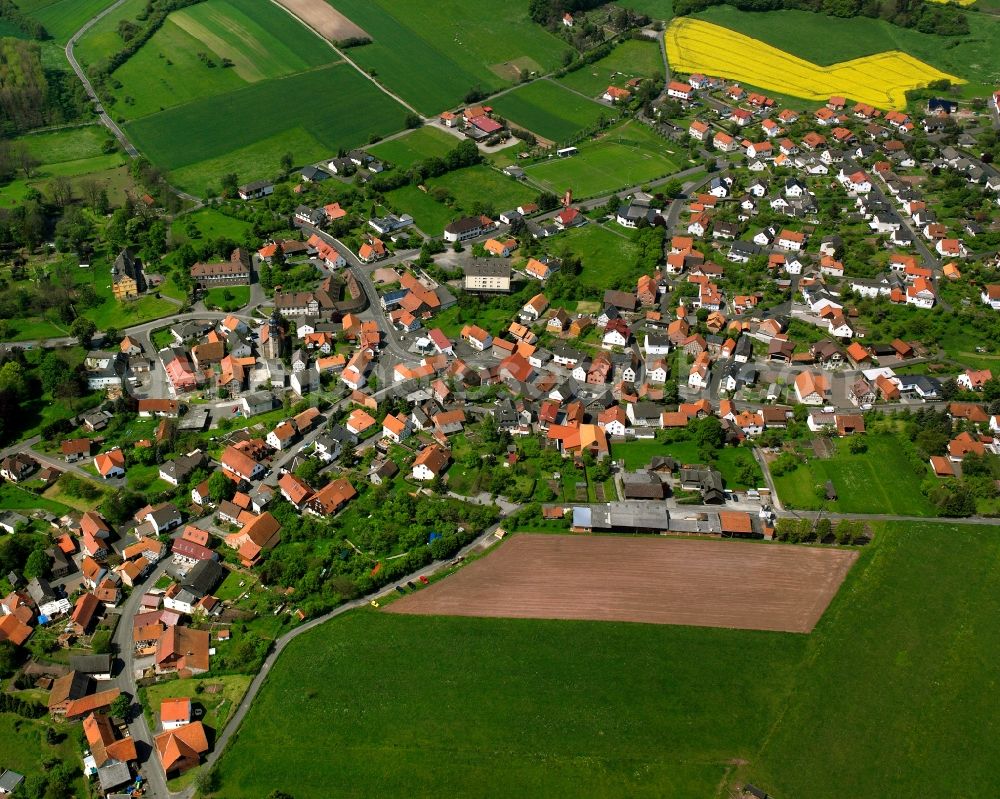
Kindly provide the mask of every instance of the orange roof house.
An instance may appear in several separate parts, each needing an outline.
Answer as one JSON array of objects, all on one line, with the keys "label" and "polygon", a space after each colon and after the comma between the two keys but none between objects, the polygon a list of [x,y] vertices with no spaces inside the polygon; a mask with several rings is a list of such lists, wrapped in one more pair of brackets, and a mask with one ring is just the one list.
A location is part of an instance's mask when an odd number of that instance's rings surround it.
[{"label": "orange roof house", "polygon": [[155,737],[155,746],[166,777],[174,777],[200,764],[202,755],[208,751],[209,747],[206,731],[202,723],[199,721],[163,732]]}]

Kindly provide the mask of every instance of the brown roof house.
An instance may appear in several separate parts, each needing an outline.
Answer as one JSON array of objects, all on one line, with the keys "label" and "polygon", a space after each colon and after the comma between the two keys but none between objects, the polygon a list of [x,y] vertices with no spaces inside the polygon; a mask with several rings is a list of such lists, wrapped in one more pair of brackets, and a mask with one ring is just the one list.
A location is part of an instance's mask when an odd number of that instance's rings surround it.
[{"label": "brown roof house", "polygon": [[177,673],[179,677],[188,677],[209,671],[209,632],[182,626],[170,626],[162,633],[157,643],[155,655],[155,669],[157,674]]}]

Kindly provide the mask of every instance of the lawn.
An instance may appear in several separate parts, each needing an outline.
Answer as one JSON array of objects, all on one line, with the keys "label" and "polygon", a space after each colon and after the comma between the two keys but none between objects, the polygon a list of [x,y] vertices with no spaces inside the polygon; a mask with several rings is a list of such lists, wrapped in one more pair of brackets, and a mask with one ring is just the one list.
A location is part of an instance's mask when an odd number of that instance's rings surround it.
[{"label": "lawn", "polygon": [[1000,755],[992,691],[1000,676],[1000,633],[993,621],[1000,610],[1000,540],[988,530],[956,524],[880,524],[830,607],[810,636],[654,625],[401,616],[357,610],[296,639],[279,659],[239,734],[219,763],[222,799],[250,799],[280,788],[302,799],[326,796],[334,779],[340,796],[400,795],[415,796],[729,796],[729,786],[752,782],[777,797],[879,799],[890,796],[989,796],[1000,788],[993,764]]},{"label": "lawn", "polygon": [[[172,13],[164,24],[140,50],[114,72],[114,77],[122,86],[115,90],[114,113],[133,119],[206,97],[223,94],[247,85],[312,69],[340,60],[335,51],[307,30],[288,13],[272,3],[261,3],[254,0],[209,0]],[[227,59],[233,66],[223,67],[223,59]]]},{"label": "lawn", "polygon": [[513,90],[490,101],[495,113],[547,140],[562,142],[571,138],[582,130],[592,127],[603,117],[608,119],[616,114],[613,110],[579,95],[550,80],[539,80]]},{"label": "lawn", "polygon": [[[889,433],[866,436],[867,453],[849,454],[846,439],[835,440],[836,451],[833,457],[823,460],[810,454],[806,463],[789,473],[775,478],[775,484],[782,503],[790,507],[809,509],[825,508],[832,511],[847,513],[887,513],[922,516],[935,516],[933,507],[920,491],[921,480],[928,474],[917,475],[910,465],[898,439]],[[838,500],[828,502],[819,499],[815,487],[824,485],[829,479],[837,490]]]},{"label": "lawn", "polygon": [[166,316],[176,312],[178,307],[175,303],[149,295],[143,296],[136,300],[121,302],[114,298],[111,287],[110,272],[106,266],[94,263],[89,271],[81,270],[77,276],[78,282],[89,283],[93,286],[98,297],[102,298],[101,304],[83,311],[83,315],[95,322],[99,330],[104,330],[110,327],[120,329]]},{"label": "lawn", "polygon": [[637,185],[675,173],[689,164],[681,162],[684,155],[676,155],[666,142],[641,123],[631,120],[606,132],[596,139],[580,145],[578,155],[565,158],[552,157],[545,161],[528,166],[525,170],[529,179],[559,196],[571,188],[575,197],[581,198],[601,196],[626,186]]},{"label": "lawn", "polygon": [[[80,768],[80,749],[75,731],[51,724],[47,718],[32,720],[21,717],[13,713],[0,713],[0,749],[3,759],[2,768],[16,771],[26,776],[44,775],[46,768],[44,764],[48,758],[53,757]],[[45,742],[45,729],[53,726],[65,736],[55,747]],[[73,782],[75,796],[89,795],[82,775],[75,778]]]},{"label": "lawn", "polygon": [[337,0],[333,5],[367,32],[373,40],[371,44],[347,50],[348,56],[425,115],[431,115],[462,102],[467,93],[475,86],[488,93],[516,81],[521,70],[548,71],[556,67],[562,54],[569,46],[530,20],[527,13],[530,0],[514,0],[500,7],[488,0],[470,0],[427,3],[420,0]]},{"label": "lawn", "polygon": [[171,239],[178,244],[199,238],[204,239],[226,238],[239,242],[245,240],[252,228],[250,223],[227,215],[213,208],[202,208],[194,212],[176,218],[171,225]]},{"label": "lawn", "polygon": [[405,169],[414,163],[433,157],[442,157],[461,143],[458,138],[435,127],[425,126],[397,138],[369,148],[369,152],[380,159],[400,169]]},{"label": "lawn", "polygon": [[413,216],[416,226],[429,236],[441,236],[444,227],[456,217],[456,212],[451,208],[438,202],[414,185],[407,185],[384,194],[387,202],[398,213],[408,213]]},{"label": "lawn", "polygon": [[[427,180],[428,188],[442,186],[448,189],[460,209],[469,212],[476,203],[490,204],[499,213],[537,199],[538,191],[486,165],[478,165],[450,172],[440,177]],[[458,216],[458,212],[452,212],[452,218]]]},{"label": "lawn", "polygon": [[38,509],[50,512],[62,516],[70,510],[69,506],[34,494],[14,484],[5,482],[0,487],[0,509],[11,510],[33,510]]},{"label": "lawn", "polygon": [[[219,178],[225,169],[235,170],[241,181],[271,175],[278,170],[281,155],[290,151],[297,163],[306,163],[347,148],[365,144],[373,134],[384,134],[403,128],[405,110],[348,65],[339,64],[280,79],[264,81],[220,96],[203,99],[140,119],[126,126],[138,145],[154,162],[169,170],[180,170],[175,177],[184,188],[201,187]],[[261,109],[275,109],[274,113],[262,113]]]},{"label": "lawn", "polygon": [[[63,504],[80,511],[86,511],[94,509],[104,500],[105,496],[103,486],[98,485],[96,480],[90,480],[101,489],[103,493],[92,499],[86,499],[67,493],[59,483],[57,482],[44,492],[43,496],[47,499]],[[77,474],[75,476],[85,479]]]},{"label": "lawn", "polygon": [[627,235],[595,223],[591,223],[566,231],[553,238],[550,247],[553,252],[560,255],[570,253],[580,257],[583,265],[580,282],[590,287],[603,289],[612,282],[635,271],[635,263],[638,252],[637,244]]},{"label": "lawn", "polygon": [[[153,685],[145,689],[147,706],[157,719],[161,702],[168,698],[191,698],[196,708],[199,704],[205,712],[200,720],[218,734],[224,727],[234,709],[239,703],[252,679],[250,675],[226,675],[224,676],[210,676],[193,679],[170,680]],[[219,692],[210,692],[203,689],[208,686],[222,686]]]},{"label": "lawn", "polygon": [[629,80],[635,78],[656,78],[662,80],[664,69],[663,59],[659,45],[655,41],[629,39],[619,45],[607,56],[570,73],[559,79],[561,84],[590,96],[600,97],[610,84],[624,89]]},{"label": "lawn", "polygon": [[209,289],[204,296],[204,301],[206,308],[230,312],[242,308],[248,304],[250,297],[250,286],[232,286],[223,288],[222,287]]},{"label": "lawn", "polygon": [[900,50],[926,62],[939,69],[966,79],[983,90],[1000,81],[1000,64],[994,56],[1000,49],[1000,18],[985,14],[970,12],[971,35],[963,37],[950,37],[926,34],[892,25],[885,21],[863,17],[838,18],[806,11],[790,10],[745,13],[727,5],[719,5],[698,13],[698,18],[721,25],[785,50],[798,57],[824,65],[891,50]]},{"label": "lawn", "polygon": [[[672,456],[683,464],[704,463],[694,441],[680,441],[667,443],[651,440],[637,440],[612,445],[614,459],[624,459],[626,468],[630,470],[645,468],[653,456]],[[715,460],[711,465],[721,473],[727,489],[738,489],[757,488],[763,485],[763,477],[750,449],[731,447],[727,447],[717,451]],[[742,478],[741,473],[749,464],[756,478],[749,484]]]}]

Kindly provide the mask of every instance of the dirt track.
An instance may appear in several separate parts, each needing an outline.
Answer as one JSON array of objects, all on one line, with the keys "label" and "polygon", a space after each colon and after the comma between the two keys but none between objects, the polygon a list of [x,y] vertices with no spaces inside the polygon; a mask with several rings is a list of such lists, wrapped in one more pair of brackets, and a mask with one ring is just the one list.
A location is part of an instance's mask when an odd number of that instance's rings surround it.
[{"label": "dirt track", "polygon": [[364,30],[323,0],[275,0],[281,5],[330,42],[334,43],[351,38],[370,38]]},{"label": "dirt track", "polygon": [[811,632],[858,555],[853,551],[729,541],[539,535],[518,535],[503,543],[496,551],[428,588],[398,599],[386,608],[387,612],[429,615],[605,620],[799,632]]}]

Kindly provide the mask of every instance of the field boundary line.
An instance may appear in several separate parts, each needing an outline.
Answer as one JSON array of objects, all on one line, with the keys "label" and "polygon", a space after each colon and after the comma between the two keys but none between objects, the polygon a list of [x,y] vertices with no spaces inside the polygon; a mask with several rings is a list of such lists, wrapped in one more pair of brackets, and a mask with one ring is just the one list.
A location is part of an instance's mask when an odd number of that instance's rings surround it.
[{"label": "field boundary line", "polygon": [[289,9],[274,0],[270,0],[271,3],[298,21],[302,26],[322,40],[348,64],[356,70],[385,94],[393,99],[409,111],[415,114],[425,121],[431,117],[425,117],[419,111],[377,80],[362,68],[333,43]]}]

